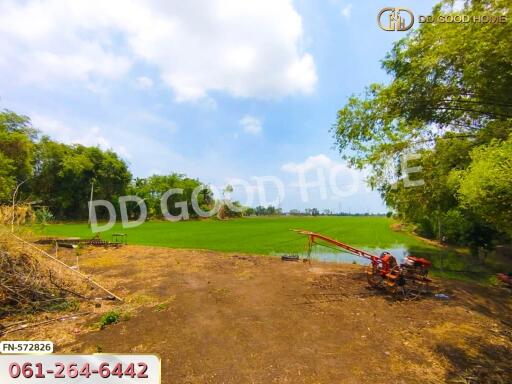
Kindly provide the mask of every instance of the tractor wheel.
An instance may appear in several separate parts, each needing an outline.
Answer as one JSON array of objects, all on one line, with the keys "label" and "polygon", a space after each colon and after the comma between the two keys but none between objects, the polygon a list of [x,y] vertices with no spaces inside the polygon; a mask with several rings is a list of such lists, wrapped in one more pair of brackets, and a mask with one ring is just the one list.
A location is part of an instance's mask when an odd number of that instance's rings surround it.
[{"label": "tractor wheel", "polygon": [[383,279],[377,266],[371,264],[366,268],[367,278],[368,284],[373,288],[378,288],[382,285]]},{"label": "tractor wheel", "polygon": [[386,276],[385,283],[386,288],[388,292],[394,295],[404,292],[404,286],[405,281],[401,273],[400,267],[396,264]]}]

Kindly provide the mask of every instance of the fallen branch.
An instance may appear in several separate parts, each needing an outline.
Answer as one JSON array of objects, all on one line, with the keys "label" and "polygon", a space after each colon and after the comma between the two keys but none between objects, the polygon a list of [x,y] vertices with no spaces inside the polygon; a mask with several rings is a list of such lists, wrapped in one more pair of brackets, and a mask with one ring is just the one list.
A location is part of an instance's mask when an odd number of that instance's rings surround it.
[{"label": "fallen branch", "polygon": [[3,333],[4,335],[31,328],[42,325],[45,325],[53,322],[65,320],[71,318],[89,315],[90,314],[92,314],[92,312],[82,312],[84,313],[80,313],[61,317],[44,321],[42,322],[35,323],[24,325],[15,329],[9,330],[8,330]]}]

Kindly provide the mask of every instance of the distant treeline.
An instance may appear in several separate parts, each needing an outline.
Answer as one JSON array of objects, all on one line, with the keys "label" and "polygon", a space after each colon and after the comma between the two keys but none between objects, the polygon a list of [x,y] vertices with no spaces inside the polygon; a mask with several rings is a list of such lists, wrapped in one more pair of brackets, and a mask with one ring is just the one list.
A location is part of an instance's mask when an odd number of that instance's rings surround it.
[{"label": "distant treeline", "polygon": [[321,211],[316,208],[308,208],[303,211],[296,209],[291,210],[286,214],[294,216],[378,216],[380,217],[385,216],[392,217],[392,212],[384,213],[377,213],[361,212],[357,213],[343,212],[334,212],[329,209],[325,209]]}]

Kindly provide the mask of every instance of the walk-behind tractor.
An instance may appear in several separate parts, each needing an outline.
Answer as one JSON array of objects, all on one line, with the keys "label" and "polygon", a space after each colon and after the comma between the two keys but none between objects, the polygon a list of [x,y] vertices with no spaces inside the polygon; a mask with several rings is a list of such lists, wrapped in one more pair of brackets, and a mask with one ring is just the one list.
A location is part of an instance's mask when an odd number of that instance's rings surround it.
[{"label": "walk-behind tractor", "polygon": [[320,234],[304,230],[292,230],[308,237],[308,243],[307,247],[308,255],[308,260],[310,260],[313,245],[321,245],[335,250],[339,252],[346,251],[350,253],[370,260],[366,270],[368,283],[373,288],[382,288],[395,295],[400,295],[406,299],[415,299],[420,295],[428,292],[431,281],[427,276],[429,267],[431,267],[431,262],[425,259],[412,256],[406,256],[403,263],[399,264],[394,256],[388,252],[384,252],[377,256],[350,246],[339,241]]}]

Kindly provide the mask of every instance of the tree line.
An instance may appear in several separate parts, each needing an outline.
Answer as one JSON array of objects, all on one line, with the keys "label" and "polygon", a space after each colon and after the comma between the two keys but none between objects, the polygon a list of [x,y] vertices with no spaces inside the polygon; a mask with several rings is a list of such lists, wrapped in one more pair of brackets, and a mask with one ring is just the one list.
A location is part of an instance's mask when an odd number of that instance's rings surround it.
[{"label": "tree line", "polygon": [[[386,84],[371,84],[362,95],[352,95],[338,113],[337,121],[332,130],[338,149],[353,166],[371,170],[370,184],[380,191],[386,203],[401,220],[413,224],[421,235],[458,244],[491,247],[496,243],[509,241],[512,236],[512,77],[512,27],[510,23],[472,23],[426,23],[397,42],[382,61],[382,66],[392,80]],[[432,15],[505,15],[510,21],[510,0],[473,0],[466,3],[464,9],[457,12],[452,7],[453,1],[445,0],[434,7]],[[407,168],[415,171],[409,175]]]},{"label": "tree line", "polygon": [[[184,208],[193,217],[197,215],[192,206],[192,194],[196,188],[203,185],[200,180],[177,173],[166,175],[153,175],[145,178],[133,177],[129,170],[127,163],[111,150],[103,150],[98,147],[89,147],[78,144],[66,144],[54,141],[38,132],[31,124],[30,118],[8,110],[0,111],[0,205],[10,205],[15,188],[20,186],[19,199],[36,207],[44,207],[44,210],[36,209],[36,217],[51,214],[38,221],[47,221],[48,217],[62,220],[83,220],[88,218],[89,212],[88,203],[91,197],[95,200],[106,200],[112,203],[119,213],[119,197],[133,195],[144,200],[149,218],[162,218],[161,197],[171,189],[182,189],[182,194],[171,194],[167,199],[167,210],[172,216],[179,215]],[[247,216],[276,216],[283,215],[283,209],[271,205],[265,206],[245,207],[236,201],[226,204],[223,199],[216,201],[211,190],[206,186],[198,196],[198,204],[204,211],[211,210],[217,203],[218,209],[217,217],[224,218]],[[141,210],[136,202],[127,202],[128,219],[137,219]],[[291,210],[290,215],[309,215],[316,216],[322,213],[316,207],[305,211]],[[98,208],[98,218],[105,218],[108,211]],[[228,185],[222,192],[223,196],[227,193],[233,192],[233,188]],[[185,200],[188,206],[179,205]]]},{"label": "tree line", "polygon": [[[137,195],[145,200],[150,218],[156,216],[160,213],[160,196],[171,188],[180,188],[184,190],[181,196],[173,195],[168,200],[168,209],[171,214],[178,214],[175,202],[187,200],[190,205],[192,191],[202,184],[200,180],[187,177],[183,174],[173,173],[169,175],[155,175],[145,178],[133,178],[126,162],[111,150],[104,150],[98,147],[89,147],[78,144],[67,144],[56,142],[38,132],[32,125],[29,117],[8,110],[0,111],[0,204],[11,205],[14,190],[19,187],[19,199],[24,203],[47,208],[55,218],[65,220],[80,220],[88,218],[88,203],[92,195],[95,200],[108,200],[115,205],[121,195]],[[198,197],[199,204],[204,210],[209,209],[213,202],[213,193],[207,186]],[[137,216],[137,204],[128,207],[129,216]]]}]

